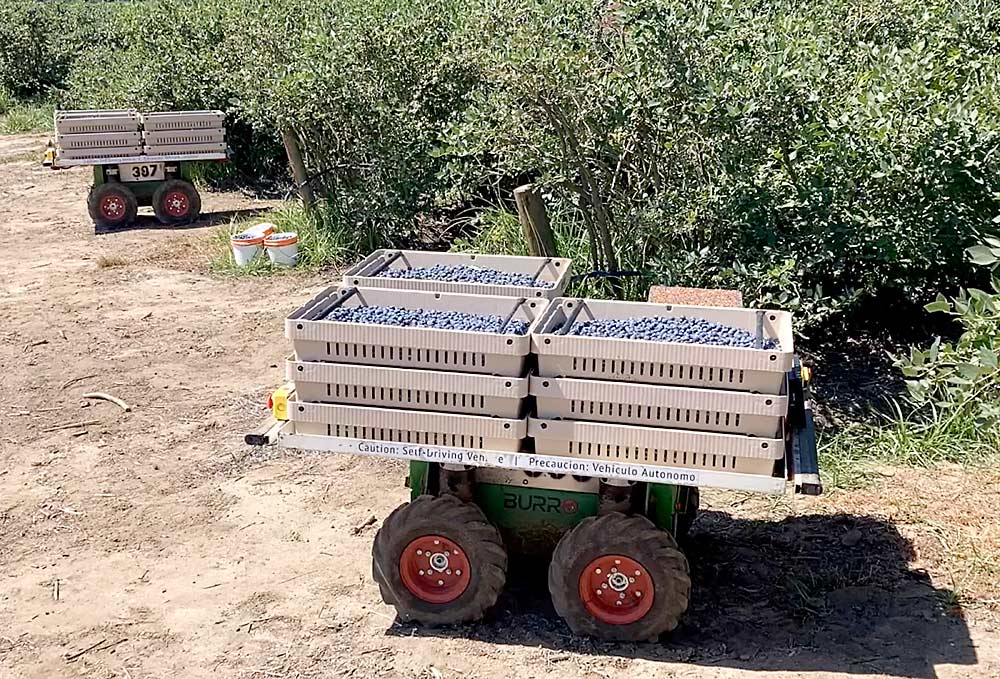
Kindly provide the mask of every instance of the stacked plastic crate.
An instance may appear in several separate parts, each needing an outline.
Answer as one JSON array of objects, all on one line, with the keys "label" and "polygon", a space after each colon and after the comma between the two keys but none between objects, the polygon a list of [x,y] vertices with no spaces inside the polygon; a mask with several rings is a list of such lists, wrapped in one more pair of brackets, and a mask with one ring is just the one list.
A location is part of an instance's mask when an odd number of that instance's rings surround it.
[{"label": "stacked plastic crate", "polygon": [[226,149],[224,115],[221,111],[184,111],[182,112],[158,112],[142,114],[142,137],[144,153],[151,156],[214,154],[224,153]]},{"label": "stacked plastic crate", "polygon": [[530,379],[530,392],[536,399],[537,417],[530,418],[529,429],[537,453],[587,458],[612,463],[639,463],[714,472],[772,475],[785,452],[782,418],[788,410],[784,384],[793,360],[791,317],[787,312],[558,298],[554,300],[533,334],[533,350],[538,356],[538,374]]},{"label": "stacked plastic crate", "polygon": [[295,356],[286,363],[287,378],[294,384],[296,397],[289,405],[289,419],[295,423],[296,433],[423,445],[507,451],[521,450],[526,434],[530,333],[548,306],[548,298],[561,294],[568,280],[569,260],[504,257],[380,250],[346,273],[343,285],[326,289],[286,319],[286,336],[292,340]]},{"label": "stacked plastic crate", "polygon": [[93,160],[98,161],[105,158],[118,158],[139,156],[142,152],[140,125],[141,120],[138,112],[131,109],[125,110],[72,110],[56,111],[55,116],[57,158],[71,160]]}]

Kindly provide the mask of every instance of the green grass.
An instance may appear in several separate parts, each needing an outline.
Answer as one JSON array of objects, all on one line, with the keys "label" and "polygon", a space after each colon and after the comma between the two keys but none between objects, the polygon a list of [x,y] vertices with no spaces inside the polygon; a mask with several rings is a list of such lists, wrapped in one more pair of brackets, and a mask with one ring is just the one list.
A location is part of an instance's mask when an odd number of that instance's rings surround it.
[{"label": "green grass", "polygon": [[879,476],[877,468],[880,464],[929,468],[945,462],[973,467],[995,461],[1000,453],[1000,427],[984,426],[973,413],[966,409],[946,410],[907,414],[896,403],[894,413],[875,424],[856,423],[840,429],[821,433],[819,445],[820,467],[825,483],[833,487],[850,488],[866,485]]},{"label": "green grass", "polygon": [[11,134],[36,133],[51,131],[53,123],[53,106],[47,103],[39,102],[27,102],[15,101],[0,92],[0,134],[6,135]]},{"label": "green grass", "polygon": [[[329,206],[322,204],[311,213],[307,213],[299,203],[289,202],[263,217],[233,222],[229,226],[216,230],[211,241],[214,252],[210,266],[211,271],[224,275],[243,276],[267,276],[314,270],[328,266],[340,266],[350,263],[380,246],[373,234],[348,224]],[[253,225],[265,221],[272,222],[278,227],[278,231],[292,231],[298,234],[299,258],[295,268],[274,267],[264,252],[247,267],[238,267],[234,260],[230,243],[230,236],[243,231]]]}]

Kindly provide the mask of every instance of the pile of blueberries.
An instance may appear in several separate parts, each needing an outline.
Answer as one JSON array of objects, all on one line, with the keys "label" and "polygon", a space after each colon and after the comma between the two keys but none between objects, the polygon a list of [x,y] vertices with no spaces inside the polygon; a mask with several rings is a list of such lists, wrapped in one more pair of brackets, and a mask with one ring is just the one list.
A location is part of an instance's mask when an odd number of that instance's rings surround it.
[{"label": "pile of blueberries", "polygon": [[493,269],[462,265],[450,265],[438,264],[428,267],[418,267],[407,269],[385,269],[376,276],[398,279],[416,279],[458,283],[475,283],[487,285],[516,286],[521,287],[550,288],[555,284],[545,281],[535,280],[531,275],[523,273],[505,272]]},{"label": "pile of blueberries", "polygon": [[[644,317],[646,318],[605,319],[575,322],[568,333],[572,335],[694,344],[701,344],[745,348],[757,348],[757,342],[755,334],[742,329],[732,327],[699,318],[680,317],[670,318]],[[779,349],[778,341],[764,338],[761,348],[769,350]]]},{"label": "pile of blueberries", "polygon": [[485,315],[454,311],[442,311],[404,308],[392,306],[361,306],[357,307],[337,307],[325,316],[325,320],[354,323],[448,330],[459,330],[486,333],[523,335],[527,333],[528,323],[515,319],[511,319],[504,323],[504,318],[497,315]]}]

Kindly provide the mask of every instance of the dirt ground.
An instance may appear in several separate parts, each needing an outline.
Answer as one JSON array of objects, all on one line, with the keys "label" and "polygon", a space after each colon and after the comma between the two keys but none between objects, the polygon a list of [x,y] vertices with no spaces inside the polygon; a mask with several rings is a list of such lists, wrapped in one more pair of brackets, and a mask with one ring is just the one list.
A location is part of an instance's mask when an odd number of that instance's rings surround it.
[{"label": "dirt ground", "polygon": [[[282,380],[283,315],[332,279],[334,274],[231,280],[208,274],[205,243],[213,227],[241,211],[268,207],[236,194],[209,194],[204,209],[220,213],[189,229],[163,229],[147,216],[136,229],[96,235],[85,211],[88,170],[46,171],[37,164],[43,136],[0,137],[0,319],[0,678],[403,677],[592,677],[596,679],[691,677],[932,677],[972,679],[1000,677],[1000,635],[997,630],[1000,474],[951,468],[923,471],[884,468],[866,490],[833,492],[819,499],[711,493],[688,546],[694,574],[693,606],[681,628],[656,644],[607,644],[572,638],[548,603],[541,575],[527,568],[486,621],[458,629],[435,632],[397,623],[370,578],[370,550],[376,524],[356,531],[372,516],[379,520],[406,498],[401,465],[364,459],[249,450],[240,435],[263,416],[266,392]],[[134,406],[127,414],[110,403],[81,401],[88,391],[112,392]]]}]

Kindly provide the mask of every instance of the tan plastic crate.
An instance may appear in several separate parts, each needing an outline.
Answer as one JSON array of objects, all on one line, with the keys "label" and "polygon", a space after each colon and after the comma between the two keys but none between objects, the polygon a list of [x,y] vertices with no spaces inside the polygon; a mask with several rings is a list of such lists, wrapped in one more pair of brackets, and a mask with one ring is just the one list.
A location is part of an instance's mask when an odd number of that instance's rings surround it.
[{"label": "tan plastic crate", "polygon": [[56,111],[54,115],[54,122],[57,136],[77,134],[91,134],[125,132],[135,132],[139,130],[140,118],[139,113],[133,109],[121,110],[70,110]]},{"label": "tan plastic crate", "polygon": [[122,147],[139,147],[141,135],[137,130],[132,132],[117,132],[73,134],[57,135],[56,144],[60,149],[67,150],[112,149]]},{"label": "tan plastic crate", "polygon": [[206,128],[204,129],[157,131],[144,131],[143,136],[145,144],[151,147],[176,145],[221,143],[225,141],[225,128]]},{"label": "tan plastic crate", "polygon": [[528,433],[534,439],[535,453],[593,459],[612,462],[634,463],[753,474],[772,475],[776,461],[784,457],[784,441],[780,438],[764,438],[715,433],[602,423],[529,418]]},{"label": "tan plastic crate", "polygon": [[215,110],[205,111],[154,112],[142,114],[142,120],[143,128],[148,131],[190,130],[208,128],[223,128],[225,117],[221,111]]},{"label": "tan plastic crate", "polygon": [[[395,250],[377,250],[347,271],[343,279],[345,285],[375,288],[388,288],[451,293],[550,299],[560,296],[568,285],[571,259],[488,255],[469,253],[453,253]],[[412,279],[399,279],[376,276],[385,269],[408,269],[433,266],[438,264],[453,266],[464,265],[498,270],[506,272],[528,274],[553,285],[549,288],[537,288],[525,286],[508,286]]]},{"label": "tan plastic crate", "polygon": [[538,418],[591,421],[750,435],[772,438],[781,433],[781,421],[787,411],[787,397],[733,391],[606,381],[531,376],[529,393],[535,397]]},{"label": "tan plastic crate", "polygon": [[289,403],[289,419],[295,423],[296,433],[369,440],[402,442],[424,445],[515,452],[520,450],[527,433],[527,420],[393,409],[355,406],[311,403],[295,401]]},{"label": "tan plastic crate", "polygon": [[142,149],[138,147],[116,147],[114,148],[67,149],[57,149],[57,159],[76,160],[99,160],[111,158],[126,158],[141,157]]},{"label": "tan plastic crate", "polygon": [[[780,393],[793,359],[792,317],[788,312],[734,308],[665,305],[639,302],[620,302],[558,297],[552,303],[532,334],[533,351],[538,354],[539,374],[548,377],[576,377],[603,380],[690,386],[755,392],[775,395]],[[645,317],[697,317],[757,333],[758,313],[762,322],[763,338],[779,340],[781,349],[773,350],[737,348],[720,346],[564,335],[566,323],[598,319]]]},{"label": "tan plastic crate", "polygon": [[299,401],[367,405],[415,410],[475,414],[509,418],[517,418],[521,415],[528,392],[528,378],[498,377],[465,373],[288,360],[286,364],[286,379],[293,382]]},{"label": "tan plastic crate", "polygon": [[[330,286],[286,318],[286,337],[292,341],[295,353],[299,360],[415,368],[516,377],[522,377],[531,346],[530,333],[547,306],[548,301],[383,289],[341,288]],[[321,320],[333,309],[342,304],[351,306],[372,305],[437,310],[455,310],[473,313],[499,315],[530,323],[527,335],[505,335],[464,331],[359,324]]]},{"label": "tan plastic crate", "polygon": [[227,147],[225,142],[199,143],[144,146],[144,154],[152,156],[180,155],[193,154],[215,154],[225,152]]}]

